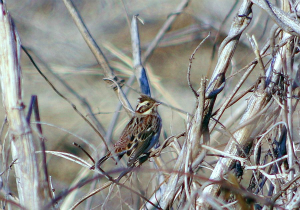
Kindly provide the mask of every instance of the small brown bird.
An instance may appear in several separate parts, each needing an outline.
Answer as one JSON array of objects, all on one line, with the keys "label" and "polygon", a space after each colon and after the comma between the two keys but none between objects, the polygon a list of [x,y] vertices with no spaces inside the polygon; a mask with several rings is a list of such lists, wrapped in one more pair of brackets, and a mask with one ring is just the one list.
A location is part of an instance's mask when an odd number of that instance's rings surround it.
[{"label": "small brown bird", "polygon": [[150,154],[149,150],[158,142],[160,134],[162,123],[160,116],[157,111],[157,106],[161,104],[150,97],[142,94],[135,109],[135,113],[124,129],[120,137],[118,142],[114,146],[114,155],[110,151],[102,158],[97,162],[97,166],[99,169],[103,162],[115,155],[120,159],[122,158],[125,153],[129,156],[127,164],[128,167],[133,167],[136,161],[139,160],[140,165],[147,160]]}]

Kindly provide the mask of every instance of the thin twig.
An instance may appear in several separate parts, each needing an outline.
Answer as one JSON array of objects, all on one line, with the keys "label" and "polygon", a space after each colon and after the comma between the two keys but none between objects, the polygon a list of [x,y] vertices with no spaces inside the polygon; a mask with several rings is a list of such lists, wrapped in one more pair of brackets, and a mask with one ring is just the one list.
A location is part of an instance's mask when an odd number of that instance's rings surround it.
[{"label": "thin twig", "polygon": [[[146,201],[152,204],[155,208],[160,209],[162,209],[161,208],[153,203],[144,196],[138,192],[129,187],[124,184],[120,183],[119,180],[115,180],[109,175],[111,174],[120,172],[120,169],[108,173],[100,169],[101,171],[98,172],[102,173],[93,178],[87,180],[82,183],[80,183],[68,190],[69,191],[57,197],[56,202],[64,197],[72,191],[76,189],[100,178],[105,176],[106,177],[109,179],[109,182],[104,185],[104,186],[100,188],[95,190],[87,195],[83,198],[76,202],[70,209],[75,209],[77,206],[90,197],[96,194],[104,189],[108,187],[113,183],[119,185],[124,188],[132,192],[142,198]],[[51,204],[49,204],[45,207],[47,207]]]},{"label": "thin twig", "polygon": [[190,57],[189,62],[188,68],[187,77],[188,84],[194,94],[197,99],[198,95],[197,91],[193,88],[191,83],[190,80],[190,76],[192,64],[192,62],[196,53],[200,47],[206,40],[207,39],[208,39],[210,35],[210,31],[209,33],[198,45],[195,49]]},{"label": "thin twig", "polygon": [[95,161],[94,160],[90,155],[85,149],[75,142],[73,142],[73,146],[74,145],[82,150],[90,159],[93,163],[95,166]]},{"label": "thin twig", "polygon": [[[81,17],[79,13],[76,9],[75,6],[71,0],[62,0],[67,8],[77,27],[87,44],[91,50],[100,66],[104,69],[105,78],[109,79],[105,81],[113,85],[113,89],[116,90],[116,88],[115,84],[117,84],[122,87],[121,83],[123,83],[123,81],[115,75],[112,69],[111,69],[105,56],[102,52],[100,48],[95,41],[87,28]],[[122,100],[127,105],[125,106],[130,107],[130,104],[127,99],[125,95],[123,93],[122,96],[125,96]],[[126,110],[129,116],[131,113]],[[112,84],[111,81],[115,81]],[[122,91],[122,88],[121,90],[118,91]]]},{"label": "thin twig", "polygon": [[182,0],[182,1],[178,6],[174,12],[168,16],[168,18],[163,25],[153,40],[150,44],[147,49],[143,55],[142,59],[142,63],[145,64],[155,49],[156,47],[170,27],[176,19],[178,15],[180,15],[183,11],[188,5],[190,1],[191,0]]},{"label": "thin twig", "polygon": [[[256,61],[257,60],[262,73],[262,76],[265,76],[265,69],[262,58],[260,54],[257,42],[254,35],[253,34],[251,38],[247,33],[248,37],[248,39],[250,43],[256,57]],[[264,88],[266,85],[266,83],[264,79],[263,80],[262,78],[261,83]]]},{"label": "thin twig", "polygon": [[107,143],[102,135],[94,126],[77,108],[72,102],[56,89],[56,88],[51,82],[43,73],[37,65],[33,59],[30,55],[28,51],[22,46],[23,51],[24,51],[29,58],[32,63],[37,70],[40,74],[46,81],[57,94],[71,105],[75,112],[86,122],[90,125],[90,126],[101,139],[103,142],[106,148],[108,149]]},{"label": "thin twig", "polygon": [[35,51],[24,46],[22,46],[22,49],[24,49],[28,52],[23,51],[27,54],[26,55],[30,56],[30,61],[34,60],[32,56],[30,55],[29,54],[29,51],[33,53],[36,58],[37,58],[39,62],[41,62],[45,69],[46,70],[60,82],[67,90],[79,100],[81,105],[85,108],[89,116],[92,120],[92,121],[96,126],[100,133],[103,135],[105,134],[105,130],[103,126],[95,116],[89,103],[88,100],[77,93],[68,83],[55,73],[54,72],[51,68]]}]

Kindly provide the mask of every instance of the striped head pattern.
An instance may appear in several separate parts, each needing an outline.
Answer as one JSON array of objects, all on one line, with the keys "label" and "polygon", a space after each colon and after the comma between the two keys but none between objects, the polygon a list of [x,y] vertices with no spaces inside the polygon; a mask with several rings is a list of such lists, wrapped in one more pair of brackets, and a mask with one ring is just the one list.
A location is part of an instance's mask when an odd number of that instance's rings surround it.
[{"label": "striped head pattern", "polygon": [[152,98],[146,95],[141,95],[141,97],[139,99],[135,112],[138,114],[145,115],[152,114],[152,113],[157,111],[156,108],[160,103],[156,101]]}]

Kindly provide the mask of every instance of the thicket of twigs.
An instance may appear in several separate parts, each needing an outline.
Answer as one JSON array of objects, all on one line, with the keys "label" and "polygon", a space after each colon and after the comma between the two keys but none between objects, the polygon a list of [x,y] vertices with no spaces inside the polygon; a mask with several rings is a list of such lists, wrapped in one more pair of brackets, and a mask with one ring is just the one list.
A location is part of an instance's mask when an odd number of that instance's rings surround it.
[{"label": "thicket of twigs", "polygon": [[[300,76],[298,59],[299,47],[300,23],[298,19],[300,6],[298,1],[284,0],[275,3],[264,0],[244,0],[237,3],[229,13],[236,12],[229,31],[217,30],[212,26],[206,28],[208,35],[197,40],[201,43],[194,49],[188,49],[191,53],[186,72],[187,83],[194,98],[188,100],[182,92],[181,100],[195,108],[192,112],[177,107],[176,100],[162,86],[155,74],[147,64],[150,57],[154,55],[163,37],[169,35],[169,39],[179,34],[167,33],[176,20],[189,6],[189,0],[183,0],[168,17],[146,49],[140,50],[139,24],[140,20],[138,16],[127,19],[130,29],[133,60],[119,49],[106,45],[106,47],[119,61],[110,60],[96,42],[72,2],[68,0],[63,1],[86,43],[95,57],[104,76],[102,83],[107,83],[108,96],[115,97],[118,107],[108,121],[103,112],[97,116],[87,97],[83,97],[46,64],[41,68],[42,62],[34,52],[20,44],[18,32],[4,4],[1,0],[0,28],[1,76],[2,96],[6,117],[1,130],[1,150],[2,154],[1,171],[1,208],[48,209],[139,209],[210,209],[297,209],[300,205],[298,148],[299,126],[298,121],[299,80]],[[150,159],[144,164],[135,168],[119,181],[114,180],[124,169],[125,161],[105,167],[106,176],[92,166],[106,151],[112,149],[113,131],[122,128],[126,120],[119,122],[120,110],[124,109],[130,117],[129,110],[132,106],[127,97],[132,88],[139,94],[149,92],[166,107],[173,111],[161,114],[164,122],[170,122],[170,118],[177,120],[164,125],[159,145],[153,149]],[[39,97],[33,96],[29,104],[23,98],[21,52],[28,57],[34,67],[56,94],[68,103],[68,109],[74,109],[76,115],[97,137],[97,142],[82,138],[76,131],[63,130],[78,140],[79,144],[90,152],[91,157],[85,154],[77,155],[81,150],[77,148],[74,153],[48,149],[47,131],[50,126],[62,129],[61,127],[41,122],[39,111],[42,107],[38,105]],[[211,60],[207,60],[213,67],[212,72],[204,73],[196,85],[191,80],[192,74],[200,74],[194,62],[206,41],[216,44],[210,48],[217,47],[216,64]],[[240,55],[250,61],[241,68],[236,68],[234,56],[238,45],[242,45],[247,49],[246,54]],[[53,172],[49,165],[53,162],[55,173],[63,173],[69,183],[65,185],[52,177]],[[255,28],[262,26],[266,28],[261,39],[254,36]],[[68,163],[80,165],[77,173],[67,168]],[[181,130],[177,129],[172,130],[172,123],[181,125],[183,121],[185,127]],[[67,89],[69,95],[61,91],[58,84]],[[12,182],[16,182],[16,192],[12,190]],[[216,41],[224,37],[220,45]],[[174,113],[182,118],[173,118]],[[102,96],[103,101],[111,99]],[[251,23],[251,30],[247,29]],[[243,35],[246,39],[240,40]],[[259,17],[257,10],[261,12]]]}]

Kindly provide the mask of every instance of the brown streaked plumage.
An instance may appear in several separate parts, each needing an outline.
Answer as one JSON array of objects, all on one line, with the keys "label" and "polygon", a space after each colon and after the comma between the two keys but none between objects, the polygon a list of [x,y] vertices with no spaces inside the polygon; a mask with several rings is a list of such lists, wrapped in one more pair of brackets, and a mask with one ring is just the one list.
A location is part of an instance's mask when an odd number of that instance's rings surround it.
[{"label": "brown streaked plumage", "polygon": [[[128,123],[121,134],[118,142],[115,143],[114,148],[114,153],[119,159],[123,157],[126,153],[129,157],[127,164],[128,168],[133,166],[138,159],[142,163],[147,159],[149,154],[149,150],[157,143],[159,138],[161,127],[161,120],[160,116],[157,111],[157,107],[160,103],[149,97],[150,96],[142,95],[141,96],[135,110],[135,114]],[[112,153],[110,152],[106,155],[97,162],[97,167],[99,168],[103,162],[112,157]]]}]

